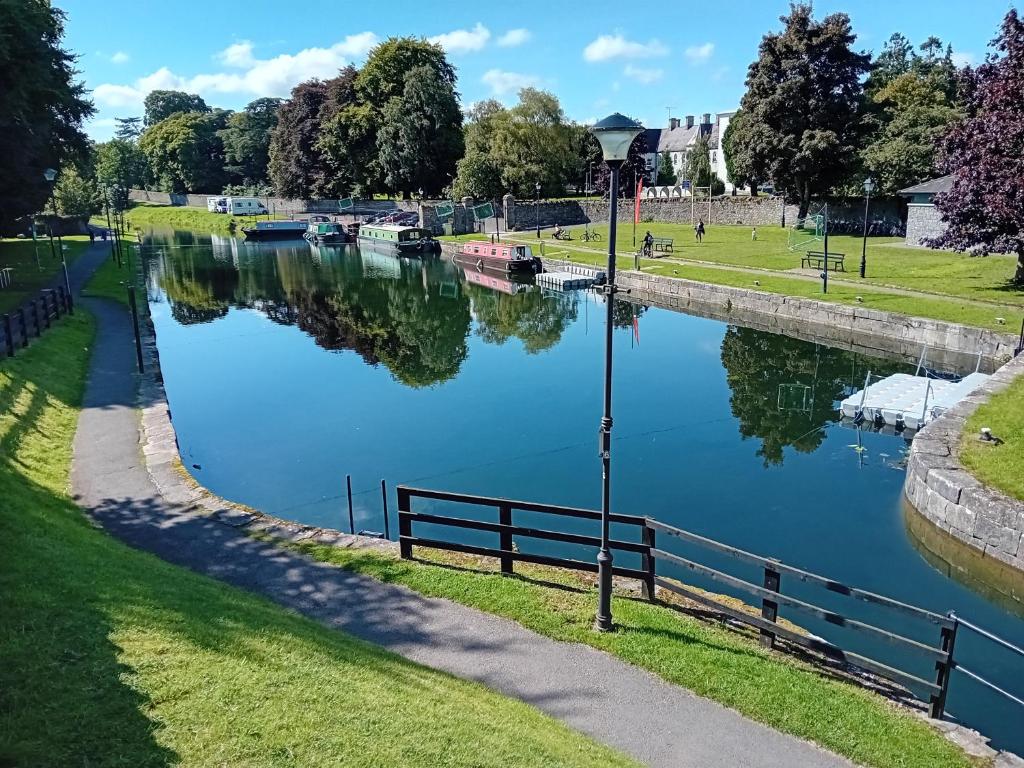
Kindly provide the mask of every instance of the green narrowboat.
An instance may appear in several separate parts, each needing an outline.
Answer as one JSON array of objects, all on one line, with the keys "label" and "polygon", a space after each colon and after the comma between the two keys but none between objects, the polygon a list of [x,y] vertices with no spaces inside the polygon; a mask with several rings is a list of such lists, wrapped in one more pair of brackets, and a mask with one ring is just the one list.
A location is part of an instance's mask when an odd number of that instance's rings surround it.
[{"label": "green narrowboat", "polygon": [[440,243],[434,239],[429,230],[418,227],[411,227],[392,224],[364,224],[359,227],[358,238],[360,242],[369,244],[379,249],[391,249],[405,255],[436,253],[440,250]]}]

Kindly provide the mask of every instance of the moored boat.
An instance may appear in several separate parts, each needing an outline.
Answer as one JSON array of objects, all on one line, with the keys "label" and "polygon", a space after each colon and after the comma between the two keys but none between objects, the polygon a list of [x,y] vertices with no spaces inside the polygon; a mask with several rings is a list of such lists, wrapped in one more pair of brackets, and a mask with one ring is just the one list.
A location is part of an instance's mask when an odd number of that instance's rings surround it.
[{"label": "moored boat", "polygon": [[247,241],[263,241],[278,240],[301,239],[304,235],[308,226],[306,221],[284,220],[270,220],[268,221],[259,221],[253,226],[243,227],[242,231]]},{"label": "moored boat", "polygon": [[404,255],[429,254],[440,250],[440,245],[427,229],[391,224],[361,224],[358,233],[358,240],[372,245],[380,249],[389,249]]},{"label": "moored boat", "polygon": [[454,260],[460,264],[510,273],[515,272],[538,272],[541,268],[540,258],[534,256],[530,246],[520,244],[483,241],[468,241],[463,243],[455,255]]},{"label": "moored boat", "polygon": [[343,227],[339,224],[332,222],[311,222],[303,235],[304,238],[313,243],[330,245],[350,243],[350,237]]}]

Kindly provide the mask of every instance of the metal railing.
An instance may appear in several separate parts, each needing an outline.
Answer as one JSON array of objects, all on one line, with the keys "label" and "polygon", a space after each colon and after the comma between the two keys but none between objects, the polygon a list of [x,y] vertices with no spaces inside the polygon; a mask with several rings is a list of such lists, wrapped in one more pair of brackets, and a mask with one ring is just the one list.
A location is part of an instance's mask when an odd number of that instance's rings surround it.
[{"label": "metal railing", "polygon": [[[612,551],[640,555],[640,568],[614,566],[614,575],[641,581],[643,598],[654,602],[657,586],[759,631],[763,646],[773,648],[777,639],[820,653],[826,658],[856,667],[926,695],[930,717],[941,718],[945,711],[952,671],[956,670],[1023,707],[1024,701],[954,659],[957,633],[961,626],[1023,657],[1024,650],[953,613],[943,614],[921,608],[704,537],[650,518],[613,513],[610,522],[635,527],[639,541],[611,540]],[[600,520],[600,512],[587,509],[401,486],[397,486],[400,555],[412,559],[415,546],[498,558],[502,574],[513,574],[515,562],[525,562],[596,573],[596,562],[520,549],[519,545],[541,540],[599,548],[600,537],[557,529],[557,524],[545,528],[515,524],[515,512],[548,514],[553,519]],[[836,643],[779,624],[780,606],[883,642],[910,653],[909,657],[934,663],[933,679],[845,648]],[[936,644],[923,642],[787,593],[784,585],[802,583],[919,622],[923,630],[937,631]],[[708,593],[667,578],[661,565],[681,568],[760,599],[760,615],[743,610]],[[760,585],[665,549],[663,544],[676,539],[763,570]],[[440,513],[413,512],[412,500],[416,498],[483,507],[497,512],[496,521],[462,518]],[[417,536],[413,527],[422,525],[497,534],[497,546],[469,543],[456,536]]]}]

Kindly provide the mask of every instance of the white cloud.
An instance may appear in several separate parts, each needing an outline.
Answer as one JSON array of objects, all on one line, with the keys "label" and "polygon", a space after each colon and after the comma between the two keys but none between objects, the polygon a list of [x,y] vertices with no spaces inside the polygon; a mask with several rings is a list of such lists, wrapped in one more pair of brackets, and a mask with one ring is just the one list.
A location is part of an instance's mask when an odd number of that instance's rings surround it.
[{"label": "white cloud", "polygon": [[952,54],[952,61],[957,67],[961,67],[973,65],[975,62],[976,58],[974,54],[969,52],[956,52]]},{"label": "white cloud", "polygon": [[217,54],[216,58],[227,66],[238,67],[243,68],[250,67],[255,63],[255,59],[253,55],[253,45],[251,41],[245,40],[233,44]]},{"label": "white cloud", "polygon": [[367,53],[379,40],[373,32],[363,32],[346,38],[327,48],[315,47],[302,50],[294,54],[282,54],[270,59],[262,60],[253,57],[251,43],[244,41],[234,44],[218,54],[219,60],[242,71],[199,74],[189,78],[176,74],[167,67],[163,67],[131,84],[101,84],[92,93],[99,104],[111,107],[140,107],[146,95],[154,89],[168,89],[181,90],[202,95],[221,94],[235,94],[286,97],[293,86],[308,79],[333,77],[339,70],[354,59]]},{"label": "white cloud", "polygon": [[702,63],[710,59],[713,54],[715,46],[711,41],[698,46],[691,46],[685,49],[684,56],[692,63]]},{"label": "white cloud", "polygon": [[583,57],[587,62],[598,62],[616,58],[648,58],[664,56],[668,54],[669,50],[665,45],[656,39],[651,39],[645,43],[626,39],[622,34],[618,33],[614,35],[601,35],[584,48]]},{"label": "white cloud", "polygon": [[497,44],[502,47],[515,47],[523,44],[529,41],[532,36],[529,30],[524,28],[518,28],[507,31],[497,39]]},{"label": "white cloud", "polygon": [[122,64],[128,62],[130,59],[130,55],[123,51],[117,51],[110,57],[110,61],[115,64]]},{"label": "white cloud", "polygon": [[646,68],[636,67],[631,64],[627,64],[623,72],[624,76],[629,77],[643,84],[651,84],[662,78],[664,74],[664,70],[659,68]]},{"label": "white cloud", "polygon": [[458,54],[478,51],[484,48],[491,36],[491,32],[478,21],[472,30],[461,29],[428,38],[429,42],[438,44],[448,53]]},{"label": "white cloud", "polygon": [[495,69],[490,69],[482,76],[481,81],[492,88],[493,95],[500,96],[517,92],[523,88],[534,86],[539,82],[535,76]]}]

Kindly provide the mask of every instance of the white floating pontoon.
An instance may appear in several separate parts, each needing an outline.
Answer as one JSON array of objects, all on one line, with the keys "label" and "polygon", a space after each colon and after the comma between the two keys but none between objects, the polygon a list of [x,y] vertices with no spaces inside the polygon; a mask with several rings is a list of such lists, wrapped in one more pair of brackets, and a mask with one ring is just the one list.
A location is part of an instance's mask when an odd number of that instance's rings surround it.
[{"label": "white floating pontoon", "polygon": [[843,416],[858,421],[865,420],[878,425],[882,424],[918,430],[966,397],[988,380],[990,375],[974,372],[957,381],[951,381],[907,374],[897,373],[869,384],[863,389],[842,400],[840,409]]},{"label": "white floating pontoon", "polygon": [[595,284],[596,280],[592,277],[580,274],[575,274],[567,272],[546,272],[535,275],[535,283],[542,286],[559,290],[564,291],[587,288]]}]

